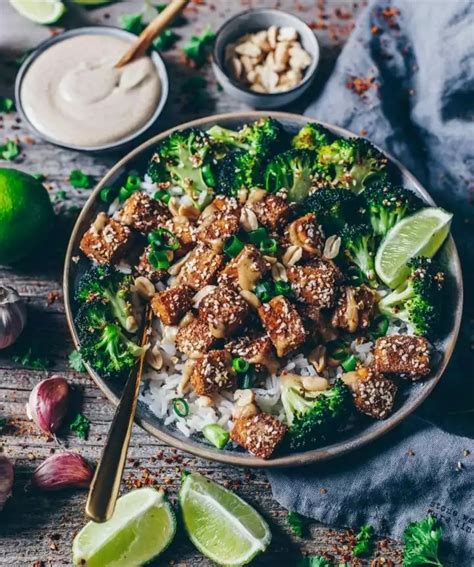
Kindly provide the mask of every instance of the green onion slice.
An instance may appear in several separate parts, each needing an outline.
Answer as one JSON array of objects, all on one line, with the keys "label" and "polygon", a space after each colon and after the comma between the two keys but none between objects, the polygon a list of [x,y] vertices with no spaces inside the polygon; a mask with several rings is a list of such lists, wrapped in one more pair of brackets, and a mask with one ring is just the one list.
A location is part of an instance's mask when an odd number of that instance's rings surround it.
[{"label": "green onion slice", "polygon": [[207,424],[202,430],[204,437],[212,444],[219,449],[223,449],[229,440],[229,433],[217,424]]},{"label": "green onion slice", "polygon": [[167,205],[171,198],[171,196],[167,191],[163,190],[159,190],[154,193],[154,198],[163,202]]},{"label": "green onion slice", "polygon": [[334,359],[339,361],[343,361],[348,357],[349,351],[347,345],[342,341],[337,340],[330,343],[329,348],[329,356]]},{"label": "green onion slice", "polygon": [[274,295],[274,290],[271,282],[260,282],[255,288],[254,292],[257,297],[263,302],[267,302],[271,300]]},{"label": "green onion slice", "polygon": [[129,175],[126,180],[125,184],[125,188],[132,192],[136,191],[136,190],[140,189],[141,184],[141,180],[139,176],[137,175]]},{"label": "green onion slice", "polygon": [[246,373],[249,370],[250,366],[249,362],[244,359],[240,357],[236,358],[233,358],[232,363],[232,367],[237,373],[242,374]]},{"label": "green onion slice", "polygon": [[103,187],[101,190],[99,195],[102,202],[107,203],[111,202],[113,199],[114,189],[110,187]]},{"label": "green onion slice", "polygon": [[249,242],[250,242],[256,245],[260,245],[260,243],[267,239],[268,239],[268,235],[267,231],[264,227],[260,227],[250,232],[247,235]]},{"label": "green onion slice", "polygon": [[183,398],[177,398],[173,400],[173,409],[176,414],[180,417],[186,417],[189,413],[189,406],[185,399]]},{"label": "green onion slice", "polygon": [[233,258],[237,256],[241,251],[244,247],[244,243],[236,236],[232,236],[226,240],[224,247],[224,253],[228,256]]},{"label": "green onion slice", "polygon": [[389,320],[386,316],[382,315],[378,317],[377,317],[374,322],[372,334],[375,337],[382,337],[386,335],[388,330],[389,324]]},{"label": "green onion slice", "polygon": [[275,255],[278,250],[278,244],[276,240],[272,238],[267,238],[260,243],[260,249],[262,253],[269,255]]},{"label": "green onion slice", "polygon": [[171,264],[166,251],[162,250],[158,250],[152,249],[148,256],[148,260],[151,266],[156,269],[163,269],[165,270],[169,268]]},{"label": "green onion slice", "polygon": [[122,202],[126,201],[131,195],[134,192],[132,191],[131,191],[125,187],[121,187],[118,194],[119,201]]},{"label": "green onion slice", "polygon": [[351,355],[341,362],[341,365],[344,370],[344,371],[349,372],[353,371],[356,369],[358,360],[357,359],[355,355],[351,354]]},{"label": "green onion slice", "polygon": [[279,280],[275,281],[275,291],[277,295],[289,296],[292,292],[292,289],[290,283],[286,281],[282,280]]},{"label": "green onion slice", "polygon": [[169,230],[165,228],[160,228],[156,230],[149,233],[147,238],[150,243],[156,249],[162,249],[177,250],[180,246],[178,238]]}]

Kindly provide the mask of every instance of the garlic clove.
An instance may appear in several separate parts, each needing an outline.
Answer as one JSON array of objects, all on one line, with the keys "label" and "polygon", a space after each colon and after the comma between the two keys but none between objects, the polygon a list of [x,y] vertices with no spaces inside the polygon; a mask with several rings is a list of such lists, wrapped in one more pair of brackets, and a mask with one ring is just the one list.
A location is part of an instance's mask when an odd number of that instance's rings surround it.
[{"label": "garlic clove", "polygon": [[0,349],[6,348],[14,343],[18,338],[22,332],[26,324],[27,315],[26,306],[23,300],[13,288],[6,286],[0,286]]},{"label": "garlic clove", "polygon": [[0,454],[0,511],[2,510],[7,500],[11,495],[13,483],[14,476],[13,467],[9,459],[4,455]]},{"label": "garlic clove", "polygon": [[88,488],[91,482],[93,475],[93,470],[81,455],[71,452],[66,452],[52,455],[43,461],[34,471],[31,480],[32,486],[40,490],[49,491],[56,491],[71,487],[84,488]]},{"label": "garlic clove", "polygon": [[62,377],[57,375],[42,381],[35,386],[30,394],[29,400],[26,406],[26,411],[29,418],[34,421],[41,431],[49,435],[54,434],[59,428],[66,414],[68,405],[69,387],[67,381]]}]

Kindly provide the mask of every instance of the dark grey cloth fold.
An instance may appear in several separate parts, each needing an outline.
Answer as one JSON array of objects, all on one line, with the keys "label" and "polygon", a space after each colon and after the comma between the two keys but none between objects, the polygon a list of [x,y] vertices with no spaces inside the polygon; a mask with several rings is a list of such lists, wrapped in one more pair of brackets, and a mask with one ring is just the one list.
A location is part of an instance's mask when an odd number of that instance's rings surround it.
[{"label": "dark grey cloth fold", "polygon": [[[398,0],[394,2],[372,0],[359,18],[355,29],[339,58],[332,74],[320,96],[307,110],[308,116],[345,127],[372,140],[395,156],[415,174],[440,205],[455,213],[453,231],[463,264],[466,294],[464,321],[456,351],[444,377],[430,398],[417,413],[373,445],[326,464],[269,473],[274,496],[285,507],[321,521],[344,526],[355,526],[370,522],[379,533],[400,538],[405,525],[431,511],[441,519],[444,529],[446,565],[474,567],[474,356],[470,345],[473,335],[474,241],[473,234],[474,208],[474,3],[469,0]],[[372,86],[361,96],[347,87],[352,77],[373,78]]]}]

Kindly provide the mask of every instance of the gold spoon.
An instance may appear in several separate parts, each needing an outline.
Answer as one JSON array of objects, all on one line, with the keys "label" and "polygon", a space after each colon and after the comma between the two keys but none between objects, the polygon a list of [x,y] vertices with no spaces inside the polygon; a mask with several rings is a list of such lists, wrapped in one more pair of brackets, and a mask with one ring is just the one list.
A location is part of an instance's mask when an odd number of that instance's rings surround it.
[{"label": "gold spoon", "polygon": [[172,0],[164,10],[155,18],[150,22],[137,39],[124,54],[115,65],[116,68],[120,68],[131,61],[144,55],[154,38],[166,28],[170,23],[184,8],[188,4],[189,0]]},{"label": "gold spoon", "polygon": [[[116,410],[100,460],[96,470],[90,487],[85,511],[87,516],[95,522],[101,523],[109,520],[114,511],[119,491],[129,445],[136,408],[140,384],[144,365],[145,351],[139,358],[135,367],[127,381],[121,398]],[[148,304],[142,330],[140,344],[143,348],[149,341],[149,336],[152,314],[150,304]]]}]

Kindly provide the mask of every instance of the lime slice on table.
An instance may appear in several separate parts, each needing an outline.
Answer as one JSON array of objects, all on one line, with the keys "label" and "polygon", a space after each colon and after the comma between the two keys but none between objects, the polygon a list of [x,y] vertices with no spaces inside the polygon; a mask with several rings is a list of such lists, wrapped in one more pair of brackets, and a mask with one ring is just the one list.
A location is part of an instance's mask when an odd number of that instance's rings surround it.
[{"label": "lime slice on table", "polygon": [[425,208],[399,222],[388,232],[378,249],[375,260],[376,271],[381,280],[390,287],[394,288],[404,281],[409,273],[407,262],[412,258],[419,256],[432,257],[440,248],[449,232],[452,215],[440,208]]},{"label": "lime slice on table", "polygon": [[171,507],[165,498],[163,493],[151,488],[142,488],[130,492],[117,500],[115,512],[110,520],[102,524],[90,522],[78,533],[73,542],[73,565],[87,565],[87,567],[133,567],[141,565],[149,561],[166,549],[173,539],[176,529],[176,520]]},{"label": "lime slice on table", "polygon": [[10,4],[23,16],[39,24],[52,24],[58,21],[65,12],[66,10],[65,5],[59,0],[10,0]]},{"label": "lime slice on table", "polygon": [[271,540],[271,534],[268,526],[264,519],[248,504],[232,492],[196,473],[188,475],[183,482],[179,496],[180,506],[185,527],[191,540],[199,551],[220,565],[229,566],[246,565],[259,553],[265,551]]}]

